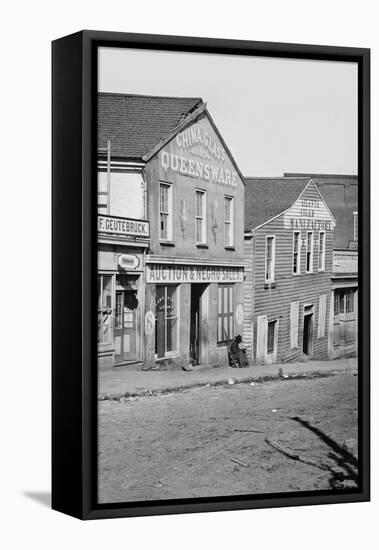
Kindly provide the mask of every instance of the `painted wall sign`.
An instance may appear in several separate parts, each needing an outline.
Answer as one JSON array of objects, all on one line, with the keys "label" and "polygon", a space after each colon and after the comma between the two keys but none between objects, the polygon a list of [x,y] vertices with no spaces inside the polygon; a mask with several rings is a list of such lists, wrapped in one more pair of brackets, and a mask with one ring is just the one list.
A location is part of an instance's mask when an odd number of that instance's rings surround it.
[{"label": "painted wall sign", "polygon": [[155,316],[153,312],[149,310],[149,311],[146,312],[145,317],[145,333],[147,336],[151,336],[154,332],[155,328]]},{"label": "painted wall sign", "polygon": [[237,173],[211,163],[205,163],[199,160],[186,157],[163,151],[161,154],[161,165],[165,170],[170,169],[183,175],[187,175],[216,183],[237,186],[238,181],[238,177]]},{"label": "painted wall sign", "polygon": [[128,236],[149,237],[149,221],[135,220],[124,218],[119,218],[110,216],[98,215],[98,231],[103,233]]},{"label": "painted wall sign", "polygon": [[121,268],[126,270],[129,269],[137,269],[139,265],[140,262],[139,257],[133,254],[120,254],[118,257],[118,264]]},{"label": "painted wall sign", "polygon": [[166,173],[171,171],[208,182],[235,187],[241,182],[233,162],[227,153],[213,127],[207,117],[204,116],[178,134],[160,153],[160,162],[161,166]]},{"label": "painted wall sign", "polygon": [[320,199],[299,198],[289,210],[284,215],[284,228],[293,230],[330,231],[334,230],[335,224],[334,220],[324,202]]},{"label": "painted wall sign", "polygon": [[243,308],[242,304],[239,304],[236,309],[236,313],[235,313],[237,324],[241,325],[243,322],[244,317]]},{"label": "painted wall sign", "polygon": [[215,282],[226,283],[243,282],[243,274],[244,272],[242,267],[214,266],[175,265],[157,264],[148,264],[146,267],[146,281],[149,283],[210,283]]},{"label": "painted wall sign", "polygon": [[333,251],[333,273],[358,273],[358,253],[355,251]]}]

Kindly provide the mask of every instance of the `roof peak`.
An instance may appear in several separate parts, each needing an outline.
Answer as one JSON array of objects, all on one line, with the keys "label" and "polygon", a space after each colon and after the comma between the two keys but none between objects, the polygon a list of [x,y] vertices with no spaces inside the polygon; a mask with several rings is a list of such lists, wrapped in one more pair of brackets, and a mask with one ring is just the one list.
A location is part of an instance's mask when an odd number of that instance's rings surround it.
[{"label": "roof peak", "polygon": [[105,96],[114,96],[140,98],[165,99],[163,100],[190,100],[200,102],[204,101],[201,97],[185,96],[172,96],[158,95],[138,94],[134,94],[115,92],[98,92],[98,95]]}]

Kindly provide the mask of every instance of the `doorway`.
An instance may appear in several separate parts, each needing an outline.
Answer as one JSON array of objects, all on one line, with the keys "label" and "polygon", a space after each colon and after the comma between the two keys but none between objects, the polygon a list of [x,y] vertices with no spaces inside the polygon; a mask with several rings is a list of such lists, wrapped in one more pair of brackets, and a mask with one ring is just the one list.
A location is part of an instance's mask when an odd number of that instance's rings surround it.
[{"label": "doorway", "polygon": [[304,311],[304,316],[303,339],[303,353],[306,355],[311,356],[313,352],[313,306],[305,306]]},{"label": "doorway", "polygon": [[201,284],[191,284],[191,297],[190,320],[190,361],[192,365],[199,365],[201,362],[201,346],[202,328],[201,324],[202,314],[202,302],[201,298],[207,285]]},{"label": "doorway", "polygon": [[115,324],[114,328],[115,344],[115,361],[118,363],[129,361],[133,361],[137,359],[137,311],[138,305],[136,277],[121,276],[117,276],[115,303]]}]

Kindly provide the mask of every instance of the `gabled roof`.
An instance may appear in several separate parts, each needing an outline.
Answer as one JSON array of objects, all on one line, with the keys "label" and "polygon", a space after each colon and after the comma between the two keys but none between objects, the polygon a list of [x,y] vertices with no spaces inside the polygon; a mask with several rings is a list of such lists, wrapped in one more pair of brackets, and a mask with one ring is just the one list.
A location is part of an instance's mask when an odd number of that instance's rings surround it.
[{"label": "gabled roof", "polygon": [[98,148],[105,149],[107,145],[107,140],[111,139],[111,156],[133,159],[140,159],[174,131],[194,111],[204,104],[201,98],[168,97],[110,93],[98,93]]},{"label": "gabled roof", "polygon": [[245,231],[250,231],[266,222],[290,208],[300,195],[310,181],[310,178],[289,178],[285,177],[267,178],[255,178],[245,177]]},{"label": "gabled roof", "polygon": [[310,173],[304,174],[287,174],[286,172],[285,176],[298,177],[309,177],[318,187],[323,197],[336,220],[336,228],[334,232],[334,243],[337,248],[349,248],[351,242],[354,238],[354,232],[353,213],[358,211],[358,176],[349,174],[314,174]]}]

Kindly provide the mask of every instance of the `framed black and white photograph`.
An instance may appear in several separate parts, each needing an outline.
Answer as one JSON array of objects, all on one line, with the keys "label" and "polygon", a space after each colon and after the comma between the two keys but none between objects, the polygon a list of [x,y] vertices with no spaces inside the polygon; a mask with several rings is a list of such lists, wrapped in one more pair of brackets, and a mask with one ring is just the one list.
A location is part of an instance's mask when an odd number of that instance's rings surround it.
[{"label": "framed black and white photograph", "polygon": [[83,519],[362,501],[369,500],[369,183],[369,53],[367,49],[84,31],[53,42],[53,508]]}]

